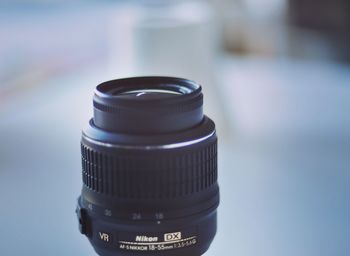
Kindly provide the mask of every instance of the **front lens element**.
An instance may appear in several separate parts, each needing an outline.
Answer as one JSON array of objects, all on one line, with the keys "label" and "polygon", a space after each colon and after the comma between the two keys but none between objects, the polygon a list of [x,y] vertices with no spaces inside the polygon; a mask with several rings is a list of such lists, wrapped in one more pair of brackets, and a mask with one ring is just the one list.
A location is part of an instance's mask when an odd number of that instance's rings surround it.
[{"label": "front lens element", "polygon": [[132,98],[137,97],[140,99],[166,99],[177,95],[181,95],[182,93],[175,91],[170,90],[152,89],[141,89],[137,90],[132,90],[119,93],[118,95],[123,96],[126,98]]},{"label": "front lens element", "polygon": [[125,255],[200,256],[207,250],[216,232],[216,212],[219,202],[219,190],[217,180],[217,140],[214,123],[202,113],[203,97],[200,86],[189,80],[166,77],[138,77],[111,81],[98,85],[94,97],[94,116],[89,123],[88,128],[83,131],[81,143],[83,186],[77,209],[80,231],[87,236],[97,253],[102,256]]}]

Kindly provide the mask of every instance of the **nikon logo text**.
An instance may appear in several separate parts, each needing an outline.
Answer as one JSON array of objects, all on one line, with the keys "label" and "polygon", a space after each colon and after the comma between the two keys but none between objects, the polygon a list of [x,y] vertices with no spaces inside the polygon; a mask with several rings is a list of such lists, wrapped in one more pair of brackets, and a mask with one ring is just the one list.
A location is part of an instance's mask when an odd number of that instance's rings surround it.
[{"label": "nikon logo text", "polygon": [[168,233],[164,234],[164,241],[170,241],[181,240],[181,232],[175,232],[173,233]]},{"label": "nikon logo text", "polygon": [[158,237],[154,237],[142,236],[136,236],[135,241],[138,242],[156,242],[158,241]]}]

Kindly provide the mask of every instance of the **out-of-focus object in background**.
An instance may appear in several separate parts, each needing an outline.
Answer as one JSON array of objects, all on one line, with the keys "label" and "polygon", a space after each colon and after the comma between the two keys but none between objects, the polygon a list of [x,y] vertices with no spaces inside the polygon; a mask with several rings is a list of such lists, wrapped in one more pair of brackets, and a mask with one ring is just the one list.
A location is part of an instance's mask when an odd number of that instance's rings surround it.
[{"label": "out-of-focus object in background", "polygon": [[286,0],[228,0],[217,3],[218,11],[222,14],[221,18],[224,25],[224,44],[227,51],[239,55],[277,56],[286,53],[286,27],[285,16],[287,5]]},{"label": "out-of-focus object in background", "polygon": [[319,1],[311,0],[234,0],[232,1],[224,1],[220,9],[225,26],[224,40],[226,49],[233,54],[275,57],[288,57],[321,60],[333,60],[350,61],[350,5],[349,1],[343,0],[321,0]]},{"label": "out-of-focus object in background", "polygon": [[321,49],[328,48],[328,58],[337,59],[349,62],[350,60],[350,2],[346,0],[289,0],[289,18],[292,26],[290,31],[291,35],[290,37],[292,54],[297,56],[314,54],[323,54],[318,50],[322,45]]},{"label": "out-of-focus object in background", "polygon": [[215,116],[219,130],[224,131],[225,121],[223,108],[215,77],[215,63],[219,53],[221,35],[214,11],[206,1],[183,1],[179,0],[169,1],[149,0],[145,1],[128,2],[115,9],[116,13],[112,22],[111,35],[111,57],[110,73],[113,78],[118,77],[148,75],[176,76],[194,80],[202,85],[206,100],[205,110],[208,115]]},{"label": "out-of-focus object in background", "polygon": [[111,67],[113,75],[126,76],[149,74],[177,75],[186,76],[205,84],[213,78],[213,61],[215,60],[218,49],[218,37],[215,30],[215,18],[212,9],[203,1],[139,1],[136,3],[131,3],[118,7],[112,27],[111,33],[112,37],[111,51],[115,54],[111,54]]}]

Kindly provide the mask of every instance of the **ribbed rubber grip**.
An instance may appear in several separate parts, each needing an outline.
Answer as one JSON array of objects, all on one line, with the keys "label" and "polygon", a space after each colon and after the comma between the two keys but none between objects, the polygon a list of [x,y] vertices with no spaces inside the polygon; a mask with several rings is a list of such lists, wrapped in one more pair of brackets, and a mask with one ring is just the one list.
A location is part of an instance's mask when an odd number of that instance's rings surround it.
[{"label": "ribbed rubber grip", "polygon": [[217,141],[216,139],[211,142],[196,146],[174,151],[164,150],[156,152],[132,152],[129,150],[125,153],[107,153],[94,150],[81,143],[82,163],[82,170],[83,182],[85,186],[94,191],[103,194],[116,196],[120,198],[131,199],[159,199],[180,197],[200,192],[207,189],[217,182]]}]

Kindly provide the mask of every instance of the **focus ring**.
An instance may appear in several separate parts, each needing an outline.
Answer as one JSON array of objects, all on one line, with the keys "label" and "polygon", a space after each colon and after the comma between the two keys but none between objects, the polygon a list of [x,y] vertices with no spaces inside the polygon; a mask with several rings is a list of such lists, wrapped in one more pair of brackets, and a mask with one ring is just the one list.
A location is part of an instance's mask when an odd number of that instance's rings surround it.
[{"label": "focus ring", "polygon": [[[186,104],[182,102],[178,104],[169,104],[166,106],[142,106],[142,108],[138,111],[142,111],[142,109],[145,109],[145,113],[146,112],[152,111],[157,113],[158,114],[165,114],[180,113],[190,111],[198,108],[202,106],[203,104],[203,97],[200,93],[194,100],[187,103]],[[124,107],[117,105],[105,104],[98,102],[94,99],[93,104],[94,108],[104,112],[107,112],[115,114],[128,113],[130,112],[130,109],[124,106]]]},{"label": "focus ring", "polygon": [[82,170],[83,182],[86,187],[95,192],[127,199],[155,199],[174,198],[188,195],[200,192],[207,189],[217,182],[217,143],[216,139],[208,143],[204,143],[192,149],[183,150],[179,150],[172,152],[167,152],[149,153],[148,157],[143,154],[131,154],[129,149],[128,154],[100,152],[81,143],[82,163]]}]

